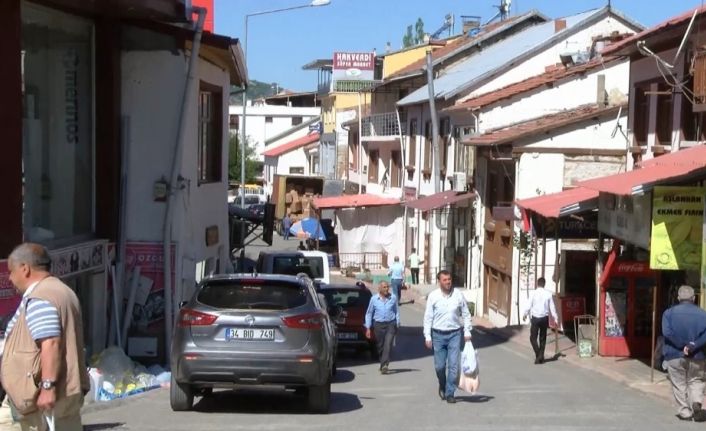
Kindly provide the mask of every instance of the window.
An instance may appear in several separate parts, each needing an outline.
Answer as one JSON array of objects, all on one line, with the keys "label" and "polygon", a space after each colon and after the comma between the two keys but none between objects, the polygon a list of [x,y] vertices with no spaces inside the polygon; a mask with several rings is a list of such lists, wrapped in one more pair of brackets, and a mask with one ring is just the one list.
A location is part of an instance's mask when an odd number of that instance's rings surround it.
[{"label": "window", "polygon": [[416,148],[418,128],[417,123],[417,119],[413,119],[410,121],[409,144],[409,156],[408,158],[409,162],[409,166],[416,166],[416,154],[417,152]]},{"label": "window", "polygon": [[273,117],[271,116],[266,116],[265,119],[265,123],[273,123]]},{"label": "window", "polygon": [[448,152],[448,147],[450,140],[450,118],[447,117],[440,120],[440,140],[439,144],[440,156],[440,169],[442,174],[446,173],[447,158]]},{"label": "window", "polygon": [[514,199],[514,162],[498,161],[491,161],[488,165],[488,183],[486,200],[490,209],[497,206],[507,206],[511,205]]},{"label": "window", "polygon": [[432,161],[432,125],[431,121],[427,121],[425,125],[424,136],[425,136],[424,149],[424,170],[431,171]]},{"label": "window", "polygon": [[349,134],[350,141],[349,146],[351,154],[351,159],[353,161],[349,164],[350,168],[354,171],[358,171],[358,150],[359,146],[358,137],[358,132],[355,131]]},{"label": "window", "polygon": [[673,124],[673,94],[671,88],[665,83],[660,83],[658,86],[657,109],[657,128],[656,132],[658,143],[661,145],[671,145]]},{"label": "window", "polygon": [[649,89],[650,84],[637,84],[634,90],[635,98],[633,123],[632,126],[635,145],[647,145],[647,138],[649,123],[649,95],[645,93],[650,90]]},{"label": "window", "polygon": [[214,281],[206,284],[202,287],[197,296],[197,301],[202,304],[220,309],[277,310],[284,310],[304,306],[307,302],[307,294],[305,289],[297,283],[275,282],[270,282],[266,284],[228,281]]},{"label": "window", "polygon": [[370,150],[369,157],[370,158],[369,163],[369,171],[368,180],[374,183],[378,181],[379,157],[379,150]]},{"label": "window", "polygon": [[289,173],[292,174],[304,174],[304,167],[290,167],[289,169]]},{"label": "window", "polygon": [[23,173],[24,177],[23,204],[24,235],[26,240],[44,243],[92,235],[94,231],[94,160],[93,27],[90,22],[71,15],[22,2],[21,13],[22,29],[23,128]]},{"label": "window", "polygon": [[273,257],[273,267],[272,272],[273,274],[296,275],[303,272],[313,279],[322,278],[324,275],[324,266],[323,259],[320,257],[296,255],[298,256],[291,256]]},{"label": "window", "polygon": [[[698,141],[706,139],[703,126],[703,115],[699,112],[694,112],[693,105],[689,99],[682,93],[681,96],[681,120],[682,140],[689,141]],[[690,76],[685,86],[690,90],[693,90],[694,84],[694,78]]]},{"label": "window", "polygon": [[371,299],[371,292],[366,290],[357,290],[349,289],[351,290],[337,289],[322,289],[324,295],[328,303],[332,306],[340,306],[343,308],[352,308],[356,307],[366,309]]},{"label": "window", "polygon": [[293,116],[291,120],[291,125],[294,126],[301,124],[303,121],[302,117],[300,116]]},{"label": "window", "polygon": [[199,183],[206,183],[219,182],[221,178],[222,142],[223,138],[222,119],[222,108],[223,100],[221,88],[201,81],[200,90],[199,106],[198,163],[198,179]]},{"label": "window", "polygon": [[230,115],[229,118],[229,124],[231,129],[239,130],[239,117],[236,115]]},{"label": "window", "polygon": [[401,181],[402,177],[402,168],[401,151],[391,151],[391,165],[392,163],[391,172],[391,187],[402,187]]}]

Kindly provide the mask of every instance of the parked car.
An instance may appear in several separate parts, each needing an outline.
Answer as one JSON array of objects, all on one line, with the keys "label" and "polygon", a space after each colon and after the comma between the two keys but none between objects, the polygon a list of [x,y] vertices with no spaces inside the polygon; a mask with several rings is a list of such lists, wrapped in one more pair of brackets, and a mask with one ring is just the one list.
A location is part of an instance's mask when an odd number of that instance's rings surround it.
[{"label": "parked car", "polygon": [[267,252],[262,251],[259,255],[256,267],[256,272],[264,274],[282,274],[295,275],[301,273],[306,273],[313,281],[321,283],[330,284],[330,270],[328,256],[325,252],[316,251]]},{"label": "parked car", "polygon": [[170,400],[172,411],[184,411],[192,408],[195,395],[216,388],[230,388],[240,385],[267,385],[298,389],[307,394],[309,410],[319,413],[329,412],[331,380],[335,367],[336,343],[335,324],[324,304],[323,297],[316,292],[312,281],[307,276],[230,274],[213,276],[201,281],[192,299],[181,307],[174,333],[170,358],[172,373]]},{"label": "parked car", "polygon": [[264,219],[265,209],[266,204],[262,203],[257,203],[259,204],[250,205],[247,209],[252,215],[254,217],[260,220]]},{"label": "parked car", "polygon": [[330,307],[340,307],[336,314],[335,321],[337,329],[338,346],[346,346],[369,351],[373,357],[377,356],[376,345],[374,335],[369,341],[365,336],[366,330],[364,326],[365,315],[373,293],[363,285],[336,285],[317,284],[318,291],[324,295]]}]

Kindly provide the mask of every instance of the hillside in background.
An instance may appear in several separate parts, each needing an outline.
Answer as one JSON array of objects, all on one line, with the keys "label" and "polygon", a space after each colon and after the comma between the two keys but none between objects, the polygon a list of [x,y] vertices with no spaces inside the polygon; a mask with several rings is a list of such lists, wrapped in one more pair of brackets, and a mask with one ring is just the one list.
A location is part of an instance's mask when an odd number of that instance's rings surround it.
[{"label": "hillside in background", "polygon": [[[275,91],[273,84],[261,82],[256,80],[251,80],[247,91],[248,99],[253,100],[264,97],[268,97],[274,95]],[[238,93],[230,96],[230,105],[242,105],[242,94]],[[239,87],[231,87],[231,92],[238,91]]]}]

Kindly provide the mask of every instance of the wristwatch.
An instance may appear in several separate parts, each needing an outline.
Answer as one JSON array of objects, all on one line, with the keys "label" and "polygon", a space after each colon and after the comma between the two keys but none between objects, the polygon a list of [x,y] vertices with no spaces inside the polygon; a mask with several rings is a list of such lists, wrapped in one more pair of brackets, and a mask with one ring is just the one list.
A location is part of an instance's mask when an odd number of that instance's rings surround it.
[{"label": "wristwatch", "polygon": [[55,388],[56,384],[55,380],[43,379],[40,384],[40,388],[44,390],[51,390]]}]

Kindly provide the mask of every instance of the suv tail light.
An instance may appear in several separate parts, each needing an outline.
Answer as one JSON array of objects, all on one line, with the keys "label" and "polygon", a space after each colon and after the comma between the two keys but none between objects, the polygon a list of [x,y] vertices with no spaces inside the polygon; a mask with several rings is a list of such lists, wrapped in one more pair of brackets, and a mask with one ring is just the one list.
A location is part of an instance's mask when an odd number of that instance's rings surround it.
[{"label": "suv tail light", "polygon": [[286,317],[282,318],[283,322],[286,326],[290,328],[303,329],[318,329],[322,328],[324,316],[320,313],[311,313]]},{"label": "suv tail light", "polygon": [[188,308],[184,308],[180,310],[178,325],[179,327],[206,326],[213,324],[217,320],[218,316],[193,310]]}]

